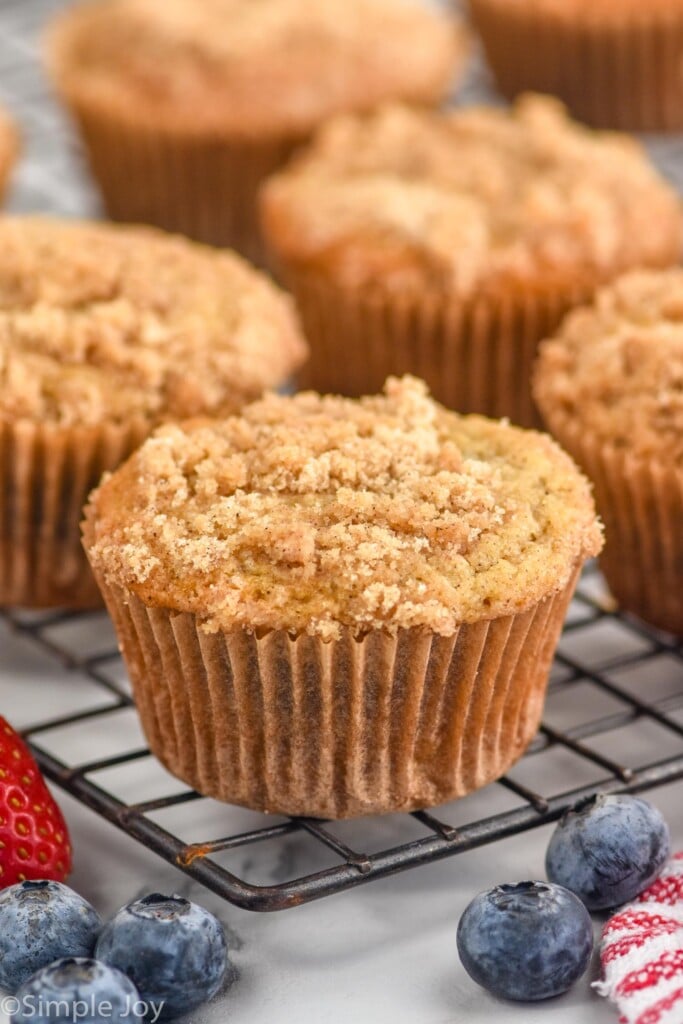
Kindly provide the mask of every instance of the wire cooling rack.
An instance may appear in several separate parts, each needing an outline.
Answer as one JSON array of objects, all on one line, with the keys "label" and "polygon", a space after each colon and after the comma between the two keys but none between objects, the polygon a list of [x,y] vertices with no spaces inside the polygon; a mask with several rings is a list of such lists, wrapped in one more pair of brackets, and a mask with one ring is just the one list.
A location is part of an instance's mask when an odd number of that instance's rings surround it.
[{"label": "wire cooling rack", "polygon": [[[255,827],[226,834],[197,834],[188,842],[164,825],[164,814],[203,803],[210,807],[203,821],[218,828],[230,811],[169,779],[169,791],[146,801],[122,800],[101,781],[114,769],[134,765],[137,777],[145,780],[155,760],[147,748],[130,741],[138,735],[128,724],[120,730],[116,718],[130,714],[133,702],[119,656],[110,636],[105,647],[88,652],[85,640],[107,630],[104,614],[56,614],[0,613],[7,627],[80,679],[83,689],[96,688],[97,703],[74,712],[29,724],[23,731],[44,773],[55,783],[121,829],[229,901],[249,910],[269,911],[285,909],[420,865],[470,850],[557,819],[570,804],[595,792],[636,792],[683,778],[683,650],[681,644],[611,610],[597,571],[593,567],[584,574],[563,635],[550,686],[546,721],[522,762],[487,791],[503,791],[511,806],[498,813],[469,821],[466,816],[467,801],[459,801],[446,808],[400,816],[422,833],[416,838],[366,853],[382,837],[382,817],[352,823],[358,840],[352,846],[343,836],[348,823],[327,823],[305,818],[269,819],[261,814]],[[298,875],[297,863],[316,860],[300,848],[289,875],[270,885],[250,881],[222,863],[220,857],[292,835],[323,848],[333,861],[322,869]],[[106,735],[120,733],[122,750],[79,763],[70,758],[74,727],[88,732],[97,745]],[[558,775],[548,759],[559,754],[564,761],[560,775],[563,785],[556,790],[547,783]],[[629,751],[628,757],[612,755],[613,747]]]},{"label": "wire cooling rack", "polygon": [[[34,614],[0,611],[0,686],[3,708],[10,708],[19,686],[7,650],[36,651],[52,689],[59,688],[59,713],[29,722],[23,730],[46,776],[87,806],[232,903],[251,910],[280,910],[487,844],[557,819],[569,804],[596,791],[642,791],[683,777],[683,654],[682,645],[613,611],[594,567],[585,573],[570,612],[554,667],[543,728],[525,757],[503,779],[473,796],[441,809],[347,823],[327,823],[306,819],[271,818],[208,801],[165,774],[140,737],[129,687],[108,621],[103,614]],[[10,198],[11,209],[85,216],[98,214],[98,204],[66,117],[53,102],[41,72],[38,39],[45,19],[64,4],[63,0],[0,0],[0,97],[21,124],[25,153]],[[683,189],[683,140],[652,138],[647,143],[660,168]],[[464,91],[465,100],[494,99],[481,65],[476,65]]]}]

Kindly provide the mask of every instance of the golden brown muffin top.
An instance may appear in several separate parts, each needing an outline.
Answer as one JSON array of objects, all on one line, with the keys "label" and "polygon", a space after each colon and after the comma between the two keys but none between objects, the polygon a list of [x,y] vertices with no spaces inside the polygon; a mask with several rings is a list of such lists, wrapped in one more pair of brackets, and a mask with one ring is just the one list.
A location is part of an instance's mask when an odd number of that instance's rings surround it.
[{"label": "golden brown muffin top", "polygon": [[234,628],[283,629],[334,639],[345,625],[356,631],[422,627],[450,636],[460,623],[517,613],[565,586],[577,564],[600,549],[601,538],[588,483],[549,437],[478,417],[462,417],[434,403],[421,380],[389,378],[383,395],[354,400],[305,392],[289,397],[270,394],[229,420],[163,427],[91,496],[86,533],[90,559],[109,582],[135,592],[145,603],[196,613],[209,631]]},{"label": "golden brown muffin top", "polygon": [[303,359],[306,350],[288,299],[237,256],[152,230],[33,217],[0,219],[0,420],[29,420],[72,425],[145,418],[152,422],[204,413],[228,413],[284,380]]},{"label": "golden brown muffin top", "polygon": [[510,111],[481,107],[442,113],[388,106],[366,117],[341,116],[322,129],[310,148],[266,185],[263,196],[264,225],[270,242],[284,263],[328,274],[338,285],[382,290],[431,289],[466,296],[475,290],[589,277],[636,265],[677,261],[681,243],[680,200],[652,167],[639,144],[627,136],[595,132],[570,121],[560,103],[538,96],[525,96]]},{"label": "golden brown muffin top", "polygon": [[674,269],[664,272],[639,272],[625,275],[612,286],[599,292],[592,306],[575,311],[567,317],[556,337],[543,343],[536,371],[535,392],[540,407],[551,423],[559,418],[598,440],[639,456],[683,465],[683,269]]},{"label": "golden brown muffin top", "polygon": [[468,47],[461,24],[416,0],[151,0],[104,0],[80,5],[57,19],[50,49],[54,69],[63,88],[77,90],[81,101],[120,107],[123,115],[189,131],[213,130],[256,137],[306,135],[327,116],[345,110],[363,110],[389,98],[431,102],[443,97]]}]

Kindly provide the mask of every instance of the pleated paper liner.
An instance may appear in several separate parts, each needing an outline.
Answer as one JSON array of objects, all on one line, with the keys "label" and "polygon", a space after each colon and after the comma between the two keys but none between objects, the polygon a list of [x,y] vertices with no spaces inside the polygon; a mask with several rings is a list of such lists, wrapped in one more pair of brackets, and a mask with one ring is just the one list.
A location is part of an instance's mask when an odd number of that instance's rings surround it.
[{"label": "pleated paper liner", "polygon": [[80,542],[80,522],[85,501],[105,471],[113,469],[139,445],[149,431],[149,424],[141,419],[127,425],[107,424],[91,427],[70,427],[28,422],[0,423],[0,606],[14,605],[34,608],[61,607],[78,608],[97,607],[103,603]]},{"label": "pleated paper liner", "polygon": [[115,221],[150,224],[211,245],[233,248],[257,265],[266,266],[266,258],[257,215],[257,194],[265,178],[281,168],[296,147],[298,141],[286,139],[244,140],[172,131],[161,126],[149,125],[90,104],[72,91],[63,95],[80,128],[92,172],[100,188],[108,215]]},{"label": "pleated paper liner", "polygon": [[665,460],[643,459],[615,446],[600,443],[562,414],[548,410],[546,417],[550,430],[578,463],[593,483],[597,508],[605,526],[606,545],[599,560],[607,581],[621,607],[654,626],[683,637],[683,468]]},{"label": "pleated paper liner", "polygon": [[649,10],[648,0],[643,0],[637,11],[615,18],[613,12],[603,18],[589,9],[558,13],[557,9],[544,15],[531,0],[513,4],[508,0],[470,0],[470,9],[501,92],[510,98],[529,90],[556,94],[566,103],[575,116],[595,127],[635,131],[683,131],[683,7],[671,4],[671,10]]},{"label": "pleated paper liner", "polygon": [[[118,585],[108,584],[95,569],[122,646],[142,724],[152,750],[169,771],[205,795],[261,811],[339,819],[436,805],[463,795],[502,775],[521,755],[538,729],[550,665],[579,570],[563,590],[519,614],[459,627],[454,637],[442,637],[424,630],[400,630],[395,637],[376,630],[357,640],[347,629],[336,642],[273,630],[260,635],[242,629],[206,634],[193,614],[152,607]],[[93,528],[85,522],[86,548]]]},{"label": "pleated paper liner", "polygon": [[459,412],[509,418],[514,424],[538,428],[541,422],[531,396],[530,378],[539,342],[554,332],[568,310],[589,300],[599,282],[594,279],[564,283],[541,288],[515,289],[497,296],[483,294],[469,300],[404,293],[385,298],[381,295],[339,288],[322,275],[285,267],[283,278],[295,296],[310,349],[309,359],[296,379],[301,387],[353,396],[380,392],[387,375],[410,373],[425,379],[437,401]]}]

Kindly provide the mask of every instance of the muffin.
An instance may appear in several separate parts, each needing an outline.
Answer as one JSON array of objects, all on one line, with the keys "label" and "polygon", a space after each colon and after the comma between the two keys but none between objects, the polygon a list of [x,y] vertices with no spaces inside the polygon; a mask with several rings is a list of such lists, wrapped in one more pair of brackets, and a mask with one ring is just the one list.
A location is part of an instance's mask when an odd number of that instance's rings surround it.
[{"label": "muffin", "polygon": [[535,395],[550,430],[582,466],[594,483],[597,505],[606,527],[606,544],[601,563],[609,585],[620,604],[649,623],[683,637],[683,269],[673,269],[666,272],[631,273],[599,293],[591,307],[573,312],[554,337],[543,344],[535,376]]},{"label": "muffin", "polygon": [[306,353],[289,300],[237,257],[154,231],[36,218],[0,219],[0,605],[87,607],[102,602],[81,547],[79,524],[85,499],[104,471],[115,468],[161,421],[201,414],[228,414],[286,378]]},{"label": "muffin", "polygon": [[4,198],[9,182],[11,172],[17,159],[19,148],[19,140],[18,133],[9,115],[0,106],[0,202]]},{"label": "muffin", "polygon": [[259,810],[336,818],[420,807],[453,799],[498,777],[519,757],[537,730],[551,658],[581,564],[602,545],[588,484],[551,438],[476,417],[461,417],[434,403],[420,380],[389,379],[383,395],[355,400],[304,392],[288,397],[271,394],[228,419],[162,427],[91,496],[84,526],[84,544],[115,624],[150,747],[170,771],[204,794]]},{"label": "muffin", "polygon": [[483,39],[485,51],[500,89],[509,97],[530,89],[554,94],[564,100],[577,117],[597,127],[639,131],[681,131],[683,127],[683,82],[680,75],[683,58],[683,0],[489,0],[468,0],[472,18]]},{"label": "muffin", "polygon": [[303,385],[355,395],[377,390],[388,373],[414,372],[426,380],[437,398],[451,408],[509,418],[524,426],[538,423],[528,383],[538,342],[553,331],[567,310],[590,297],[599,283],[637,265],[668,265],[678,260],[682,241],[680,200],[650,165],[638,143],[626,137],[596,134],[570,122],[556,101],[529,96],[509,111],[476,107],[447,113],[421,112],[390,104],[366,117],[343,116],[328,124],[309,149],[264,187],[262,208],[265,232],[283,276],[296,296],[312,352],[302,378]]},{"label": "muffin", "polygon": [[463,62],[467,46],[461,24],[413,0],[178,0],[103,0],[79,5],[60,15],[48,40],[49,65],[58,90],[80,126],[92,166],[111,218],[150,223],[216,244],[232,246],[256,262],[263,261],[255,203],[259,186],[326,117],[345,110],[364,110],[388,98],[430,104],[441,100]]}]

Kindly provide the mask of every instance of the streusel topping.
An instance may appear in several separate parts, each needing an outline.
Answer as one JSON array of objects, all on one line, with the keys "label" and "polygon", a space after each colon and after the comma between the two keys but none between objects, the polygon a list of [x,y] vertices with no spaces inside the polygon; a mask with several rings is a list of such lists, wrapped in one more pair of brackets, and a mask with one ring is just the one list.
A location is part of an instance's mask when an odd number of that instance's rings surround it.
[{"label": "streusel topping", "polygon": [[303,392],[289,398],[272,394],[222,422],[164,426],[92,495],[87,533],[90,559],[111,583],[122,585],[149,603],[197,613],[209,631],[237,627],[302,631],[328,638],[337,637],[343,624],[360,631],[376,628],[427,627],[445,636],[454,633],[459,623],[517,612],[564,587],[578,562],[598,551],[601,540],[589,487],[570,460],[548,437],[477,417],[462,417],[434,403],[421,380],[389,378],[383,395],[355,400]]},{"label": "streusel topping", "polygon": [[50,220],[36,217],[0,219],[0,419],[27,419],[69,424],[90,424],[142,416],[154,422],[206,413],[229,413],[282,381],[303,360],[305,349],[288,299],[238,257],[148,229]]},{"label": "streusel topping", "polygon": [[391,105],[367,117],[339,117],[327,126],[300,158],[270,181],[264,192],[264,220],[268,237],[285,262],[328,272],[337,284],[374,289],[431,287],[466,295],[479,288],[543,277],[610,274],[623,267],[661,263],[663,252],[674,263],[682,246],[680,200],[658,175],[638,143],[623,135],[594,132],[569,120],[560,104],[547,98],[526,95],[510,111],[477,107],[445,113],[418,111]]},{"label": "streusel topping", "polygon": [[683,465],[683,270],[675,269],[664,272],[630,273],[598,294],[593,305],[570,314],[556,337],[542,344],[536,375],[535,390],[540,407],[552,417],[565,416],[590,435],[640,456]]},{"label": "streusel topping", "polygon": [[98,3],[78,6],[58,21],[54,53],[59,74],[68,74],[89,91],[93,102],[135,102],[137,115],[170,116],[175,124],[184,123],[189,130],[210,124],[232,131],[260,134],[307,133],[325,117],[344,109],[367,109],[387,98],[435,100],[445,93],[457,62],[461,62],[466,46],[462,25],[416,0],[153,0],[102,0]]}]

